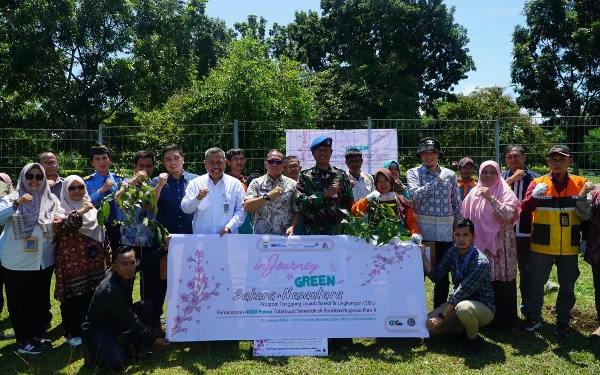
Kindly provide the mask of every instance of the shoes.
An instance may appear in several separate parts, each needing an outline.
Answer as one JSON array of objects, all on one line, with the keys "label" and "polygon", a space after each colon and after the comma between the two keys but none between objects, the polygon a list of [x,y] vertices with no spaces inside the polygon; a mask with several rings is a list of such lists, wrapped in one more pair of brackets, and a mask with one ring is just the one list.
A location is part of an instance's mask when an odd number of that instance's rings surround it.
[{"label": "shoes", "polygon": [[557,322],[555,326],[554,333],[557,335],[564,337],[569,337],[570,332],[568,326],[570,325],[567,323]]},{"label": "shoes", "polygon": [[8,340],[16,338],[14,334],[10,334],[3,331],[0,331],[0,340]]},{"label": "shoes", "polygon": [[536,330],[542,326],[541,321],[530,319],[526,320],[521,326],[522,329],[532,332]]},{"label": "shoes", "polygon": [[33,343],[47,347],[52,346],[52,340],[43,338],[41,337],[35,337],[34,335],[32,342]]},{"label": "shoes", "polygon": [[474,355],[479,354],[480,350],[480,337],[479,335],[472,339],[466,338],[466,341],[463,349],[463,353],[466,355]]},{"label": "shoes", "polygon": [[80,346],[82,343],[82,339],[79,337],[73,337],[67,340],[67,341],[70,346],[75,347]]},{"label": "shoes", "polygon": [[18,351],[19,354],[40,354],[46,351],[47,347],[33,341],[29,341],[29,342],[19,344]]}]

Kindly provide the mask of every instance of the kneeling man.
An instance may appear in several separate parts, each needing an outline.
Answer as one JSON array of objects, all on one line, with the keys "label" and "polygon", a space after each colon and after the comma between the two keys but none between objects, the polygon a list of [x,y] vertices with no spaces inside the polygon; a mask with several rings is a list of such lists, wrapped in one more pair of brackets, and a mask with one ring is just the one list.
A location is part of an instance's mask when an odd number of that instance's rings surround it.
[{"label": "kneeling man", "polygon": [[138,354],[141,358],[141,347],[152,345],[156,347],[163,347],[169,345],[169,340],[162,338],[155,338],[150,327],[152,322],[152,304],[148,301],[132,302],[133,285],[136,271],[147,265],[158,262],[161,256],[165,255],[169,238],[168,236],[162,249],[150,253],[137,262],[134,247],[128,246],[121,246],[112,252],[112,269],[96,289],[87,314],[86,319],[82,326],[82,337],[85,348],[85,366],[90,368],[96,365],[108,367],[112,370],[124,370],[127,366],[127,355],[123,348],[128,346],[133,349],[133,354]]},{"label": "kneeling man", "polygon": [[495,312],[494,297],[490,279],[490,266],[487,257],[477,249],[473,242],[475,238],[473,221],[466,218],[460,218],[455,221],[453,228],[453,234],[454,244],[444,255],[436,266],[432,266],[426,257],[424,247],[422,247],[422,255],[425,272],[434,283],[442,279],[450,272],[454,288],[448,300],[428,315],[427,328],[432,336],[443,333],[459,333],[465,330],[467,336],[464,350],[464,354],[476,354],[479,350],[479,341],[478,330],[492,321]]}]

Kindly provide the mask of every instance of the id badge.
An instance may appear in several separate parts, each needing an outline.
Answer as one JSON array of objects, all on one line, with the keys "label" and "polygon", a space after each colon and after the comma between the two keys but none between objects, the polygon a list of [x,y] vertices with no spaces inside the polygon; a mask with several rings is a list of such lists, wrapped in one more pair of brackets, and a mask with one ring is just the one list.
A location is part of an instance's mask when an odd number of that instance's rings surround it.
[{"label": "id badge", "polygon": [[30,236],[30,237],[25,238],[24,247],[24,251],[27,252],[37,252],[37,237]]},{"label": "id badge", "polygon": [[95,258],[97,255],[97,250],[96,245],[92,244],[91,244],[87,246],[88,254],[88,258]]},{"label": "id badge", "polygon": [[228,202],[223,202],[223,213],[225,214],[229,214],[230,212],[230,203]]},{"label": "id badge", "polygon": [[562,227],[566,227],[569,226],[569,215],[566,213],[560,213],[560,224]]}]

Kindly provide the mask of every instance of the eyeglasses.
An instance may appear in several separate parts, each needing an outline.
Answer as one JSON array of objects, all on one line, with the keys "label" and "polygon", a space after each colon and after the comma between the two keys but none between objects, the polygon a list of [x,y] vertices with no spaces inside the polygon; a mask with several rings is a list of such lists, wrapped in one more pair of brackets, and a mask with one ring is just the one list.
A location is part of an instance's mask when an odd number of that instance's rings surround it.
[{"label": "eyeglasses", "polygon": [[68,191],[73,191],[78,190],[82,191],[86,188],[85,187],[84,185],[79,185],[75,186],[70,186],[68,187]]},{"label": "eyeglasses", "polygon": [[57,166],[58,164],[58,162],[56,161],[44,161],[46,162],[42,162],[41,165],[45,167],[50,166]]},{"label": "eyeglasses", "polygon": [[26,173],[25,176],[26,180],[32,180],[34,179],[38,181],[43,181],[44,177],[44,175],[40,174],[34,174]]},{"label": "eyeglasses", "polygon": [[276,164],[277,165],[282,165],[283,163],[283,161],[278,159],[268,159],[267,162],[270,165]]}]

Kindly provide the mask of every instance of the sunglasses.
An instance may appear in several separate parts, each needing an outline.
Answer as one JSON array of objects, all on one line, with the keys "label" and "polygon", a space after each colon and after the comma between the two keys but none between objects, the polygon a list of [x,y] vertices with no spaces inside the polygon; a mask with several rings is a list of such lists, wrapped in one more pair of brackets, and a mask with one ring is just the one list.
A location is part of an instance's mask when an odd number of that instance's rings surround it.
[{"label": "sunglasses", "polygon": [[86,188],[85,187],[84,185],[79,185],[75,186],[70,186],[68,187],[68,191],[74,191],[78,190],[82,191]]},{"label": "sunglasses", "polygon": [[268,159],[267,162],[270,165],[276,164],[277,165],[282,165],[283,163],[283,161],[278,159]]},{"label": "sunglasses", "polygon": [[25,174],[26,180],[32,180],[34,179],[38,181],[43,181],[44,177],[44,175],[40,174],[33,174],[27,173]]}]

